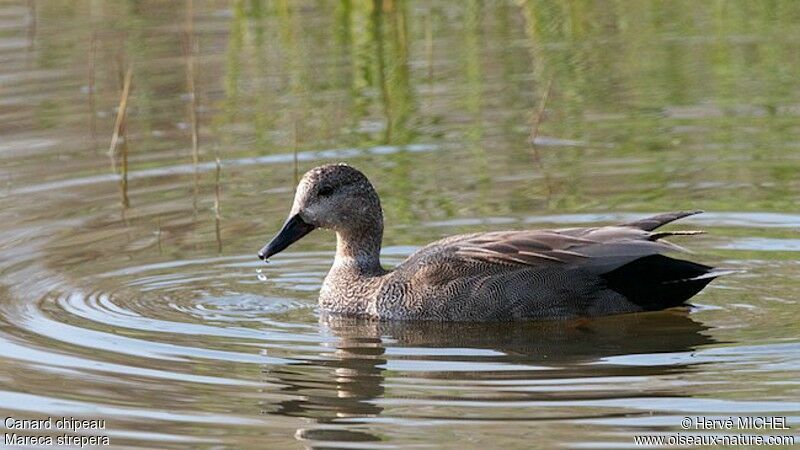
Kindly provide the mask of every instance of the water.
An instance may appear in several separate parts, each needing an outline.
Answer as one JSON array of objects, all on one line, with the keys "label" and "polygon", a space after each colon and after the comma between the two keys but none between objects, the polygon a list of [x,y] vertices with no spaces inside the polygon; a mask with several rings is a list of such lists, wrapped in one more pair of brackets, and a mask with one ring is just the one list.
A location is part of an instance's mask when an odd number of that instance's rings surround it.
[{"label": "water", "polygon": [[[790,1],[754,2],[385,2],[378,9],[370,2],[42,2],[33,0],[0,2],[0,417],[106,419],[103,435],[116,447],[173,448],[408,448],[633,447],[633,434],[680,432],[683,416],[786,416],[794,434],[800,424],[800,344],[798,322],[800,227],[800,90],[795,78],[800,68],[800,4]],[[679,241],[695,250],[694,260],[747,272],[720,279],[695,298],[694,309],[575,322],[503,325],[383,324],[319,320],[316,292],[332,260],[334,237],[319,230],[263,266],[254,254],[285,220],[297,171],[340,159],[358,166],[374,180],[386,210],[384,265],[391,266],[431,239],[465,231],[604,224],[666,210],[702,208],[708,213],[685,221],[686,228],[705,228],[710,234]],[[133,70],[127,121],[113,159],[107,154],[128,66]],[[534,122],[539,122],[535,147],[528,144]]]}]

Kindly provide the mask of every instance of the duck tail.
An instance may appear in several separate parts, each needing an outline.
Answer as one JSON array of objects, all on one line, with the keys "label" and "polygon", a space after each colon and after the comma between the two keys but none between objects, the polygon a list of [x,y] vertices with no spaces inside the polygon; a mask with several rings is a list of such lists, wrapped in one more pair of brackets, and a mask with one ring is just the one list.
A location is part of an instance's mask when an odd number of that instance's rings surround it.
[{"label": "duck tail", "polygon": [[716,277],[730,273],[730,270],[723,270],[692,262],[668,257],[663,255],[651,255],[633,261],[602,276],[605,280],[608,287],[622,295],[631,302],[638,305],[644,310],[657,310],[681,305],[701,290]]}]

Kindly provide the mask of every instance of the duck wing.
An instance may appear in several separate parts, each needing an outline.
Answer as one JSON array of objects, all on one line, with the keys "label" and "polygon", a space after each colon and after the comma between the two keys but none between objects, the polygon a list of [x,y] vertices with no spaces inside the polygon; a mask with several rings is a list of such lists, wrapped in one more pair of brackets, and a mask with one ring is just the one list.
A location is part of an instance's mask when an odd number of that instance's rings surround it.
[{"label": "duck wing", "polygon": [[[396,269],[397,275],[417,286],[423,286],[435,292],[448,292],[459,298],[459,315],[468,310],[471,318],[502,318],[565,317],[580,315],[597,315],[644,310],[660,309],[681,304],[705,286],[715,275],[711,267],[664,256],[663,253],[687,250],[662,239],[667,236],[699,234],[699,231],[655,232],[659,226],[690,214],[685,212],[660,215],[625,224],[601,227],[489,232],[453,236],[433,243],[418,251]],[[442,305],[443,314],[449,314],[448,306]]]},{"label": "duck wing", "polygon": [[539,267],[556,266],[579,267],[597,275],[613,270],[639,258],[666,253],[670,251],[689,252],[684,248],[662,239],[671,236],[702,234],[698,230],[658,232],[653,231],[662,225],[687,216],[699,213],[701,211],[682,211],[653,216],[633,222],[610,226],[545,230],[500,231],[467,234],[452,236],[430,244],[410,256],[407,262],[421,262],[445,257],[456,263],[460,260],[463,264],[476,263],[503,266],[524,266]]},{"label": "duck wing", "polygon": [[602,274],[613,270],[639,258],[674,251],[687,252],[683,248],[661,239],[666,236],[675,234],[656,233],[628,226],[604,226],[606,227],[483,233],[463,236],[445,243],[453,258],[462,259],[464,263],[478,263],[514,266],[580,268],[594,274]]}]

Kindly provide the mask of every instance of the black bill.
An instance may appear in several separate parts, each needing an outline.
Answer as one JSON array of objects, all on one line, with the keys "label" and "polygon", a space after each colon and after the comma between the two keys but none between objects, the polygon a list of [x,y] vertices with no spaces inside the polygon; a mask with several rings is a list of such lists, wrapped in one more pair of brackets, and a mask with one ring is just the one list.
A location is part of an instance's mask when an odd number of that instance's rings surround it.
[{"label": "black bill", "polygon": [[275,237],[259,251],[258,256],[261,260],[266,260],[270,257],[282,251],[295,242],[314,230],[315,227],[303,221],[298,213],[289,219]]}]

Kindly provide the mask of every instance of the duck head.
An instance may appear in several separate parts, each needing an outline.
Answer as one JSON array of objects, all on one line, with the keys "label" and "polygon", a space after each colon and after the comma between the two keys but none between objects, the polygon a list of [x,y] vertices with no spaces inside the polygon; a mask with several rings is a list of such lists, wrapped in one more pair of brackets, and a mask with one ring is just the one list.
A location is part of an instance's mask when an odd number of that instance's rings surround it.
[{"label": "duck head", "polygon": [[[317,167],[306,172],[298,184],[293,203],[288,219],[276,236],[259,251],[258,258],[265,260],[280,252],[318,227],[335,231],[338,237],[337,256],[342,252],[355,251],[379,252],[383,228],[382,211],[377,193],[365,175],[356,169],[346,164],[340,163]],[[377,240],[377,251],[374,247]]]}]

